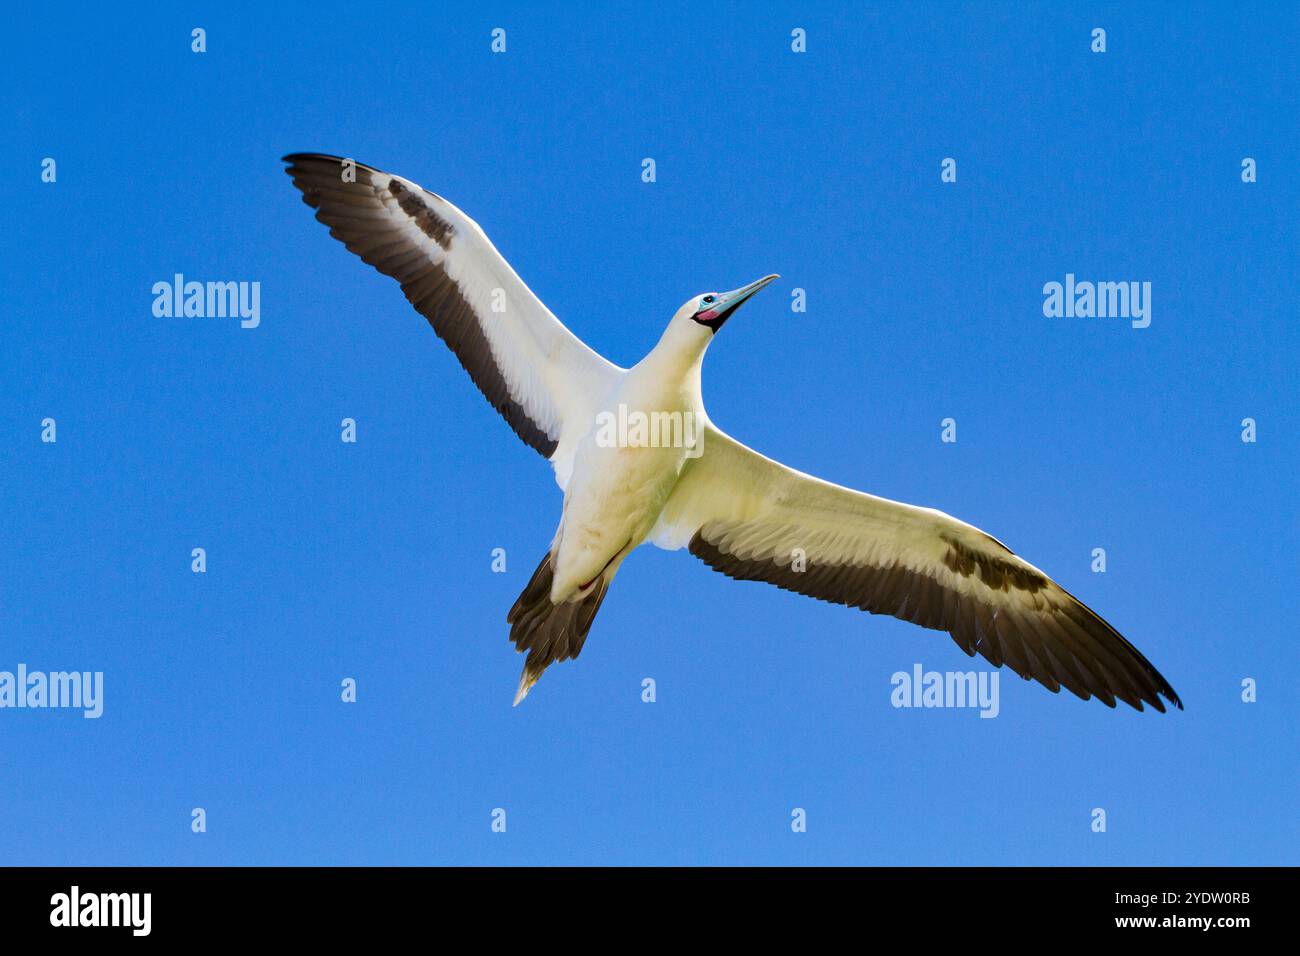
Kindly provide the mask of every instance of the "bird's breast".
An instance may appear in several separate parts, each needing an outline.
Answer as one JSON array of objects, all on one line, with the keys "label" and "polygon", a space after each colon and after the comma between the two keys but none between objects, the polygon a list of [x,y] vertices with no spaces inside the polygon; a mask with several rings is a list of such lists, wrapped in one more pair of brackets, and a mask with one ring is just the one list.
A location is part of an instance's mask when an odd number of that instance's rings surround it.
[{"label": "bird's breast", "polygon": [[646,402],[624,393],[598,414],[594,426],[575,452],[573,470],[568,484],[556,558],[552,598],[563,600],[643,541],[656,522],[703,427],[683,402],[672,400]]}]

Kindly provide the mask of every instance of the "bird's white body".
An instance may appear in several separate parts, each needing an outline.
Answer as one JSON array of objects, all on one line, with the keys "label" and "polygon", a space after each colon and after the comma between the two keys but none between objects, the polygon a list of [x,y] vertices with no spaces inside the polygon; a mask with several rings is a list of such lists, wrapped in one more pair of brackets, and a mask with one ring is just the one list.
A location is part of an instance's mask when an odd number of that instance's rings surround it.
[{"label": "bird's white body", "polygon": [[[706,422],[700,384],[700,365],[712,333],[690,321],[688,303],[674,318],[658,345],[637,365],[625,372],[590,422],[590,427],[578,444],[570,463],[557,463],[557,473],[567,472],[562,516],[552,548],[555,568],[550,600],[561,604],[588,590],[599,575],[610,581],[624,558],[652,533],[690,455],[701,449],[687,447],[684,440],[634,444],[618,440],[616,431],[599,427],[602,421],[650,420]],[[697,425],[692,425],[672,436],[688,435]]]},{"label": "bird's white body", "polygon": [[[791,591],[949,632],[960,648],[1057,691],[1063,686],[1081,697],[1164,709],[1160,696],[1181,707],[1177,695],[1150,663],[1114,629],[1048,577],[984,532],[941,512],[891,501],[823,481],[762,456],[711,425],[704,411],[700,363],[717,330],[741,304],[778,276],[768,276],[732,292],[696,295],[677,310],[656,347],[631,369],[622,369],[593,351],[559,321],[528,288],[472,219],[441,197],[404,179],[349,160],[318,154],[295,154],[285,158],[304,199],[347,249],[399,281],[408,299],[443,338],[484,395],[522,440],[550,461],[565,498],[551,547],[507,616],[516,649],[529,652],[515,701],[519,702],[549,664],[577,656],[611,581],[629,552],[647,540],[667,549],[687,549],[714,569],[739,580],[761,580]],[[603,425],[639,416],[682,422],[676,441],[639,441]]]}]

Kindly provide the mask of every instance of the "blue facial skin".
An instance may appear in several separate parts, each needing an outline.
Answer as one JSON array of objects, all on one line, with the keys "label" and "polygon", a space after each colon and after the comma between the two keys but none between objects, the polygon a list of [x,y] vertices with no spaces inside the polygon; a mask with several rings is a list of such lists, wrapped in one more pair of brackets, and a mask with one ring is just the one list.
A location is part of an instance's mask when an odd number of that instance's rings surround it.
[{"label": "blue facial skin", "polygon": [[692,318],[697,322],[707,327],[715,334],[736,309],[759,290],[779,276],[769,275],[750,284],[730,292],[717,294],[711,293],[704,296],[701,301],[702,307]]}]

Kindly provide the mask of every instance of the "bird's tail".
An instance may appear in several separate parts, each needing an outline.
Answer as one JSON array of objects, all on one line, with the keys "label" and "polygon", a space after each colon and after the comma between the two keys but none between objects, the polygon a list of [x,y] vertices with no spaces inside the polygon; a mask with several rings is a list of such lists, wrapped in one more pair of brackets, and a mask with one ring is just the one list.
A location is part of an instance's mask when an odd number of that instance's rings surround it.
[{"label": "bird's tail", "polygon": [[508,614],[507,621],[511,626],[511,639],[520,653],[528,651],[514,703],[517,707],[550,663],[577,657],[608,588],[609,580],[603,573],[589,592],[573,601],[558,604],[552,603],[550,596],[553,575],[551,557],[548,551]]}]

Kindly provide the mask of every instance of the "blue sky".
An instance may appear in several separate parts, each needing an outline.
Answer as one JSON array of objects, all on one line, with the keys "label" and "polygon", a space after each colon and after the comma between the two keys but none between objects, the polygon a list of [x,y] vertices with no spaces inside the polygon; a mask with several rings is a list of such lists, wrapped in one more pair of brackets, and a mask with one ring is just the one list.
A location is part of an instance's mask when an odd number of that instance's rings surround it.
[{"label": "blue sky", "polygon": [[[167,3],[128,17],[98,6],[14,9],[4,40],[5,343],[0,361],[0,668],[104,671],[105,714],[0,709],[2,864],[1296,864],[1296,513],[1297,13],[1294,5],[941,5],[842,10],[809,3],[761,13],[747,5],[393,7],[338,3],[251,9]],[[1000,717],[890,706],[892,672],[976,668],[944,634],[724,578],[685,554],[643,549],[627,560],[578,661],[553,666],[522,707],[510,709],[519,669],[503,617],[551,538],[561,499],[545,463],[511,435],[397,288],[330,240],[281,171],[280,155],[300,149],[345,154],[423,183],[474,216],[543,301],[590,344],[624,366],[637,361],[686,297],[782,273],[728,325],[705,362],[705,397],[715,422],[766,454],[837,482],[950,512],[991,532],[1098,610],[1152,659],[1182,696],[1187,711],[1155,716],[1054,695],[1002,672]],[[153,317],[151,286],[174,275],[261,282],[261,322]],[[1065,277],[1152,282],[1152,324],[1042,316],[1042,286]],[[341,418],[358,421],[356,445],[339,441]],[[958,420],[957,444],[939,442],[943,418]],[[489,52],[492,28],[507,29],[507,53]],[[1092,28],[1107,29],[1107,53],[1089,52]],[[190,52],[191,28],[207,29],[207,53]],[[191,548],[207,549],[207,573],[190,572]],[[942,158],[957,159],[958,182],[940,183]],[[193,807],[207,810],[208,833],[190,832]],[[1258,161],[1258,182],[1241,182],[1242,157]],[[342,678],[357,680],[358,702],[340,702]],[[790,51],[792,28],[807,29],[807,53]],[[1094,547],[1107,549],[1107,573],[1089,571]],[[43,418],[57,419],[57,444],[40,441]],[[1259,681],[1256,704],[1239,699],[1245,677]],[[807,810],[807,833],[790,831],[793,807]],[[1257,419],[1258,442],[1240,441],[1244,417]],[[1091,832],[1092,808],[1107,810],[1107,833]],[[495,807],[507,809],[507,833],[489,830]],[[807,290],[807,313],[790,311],[793,288]],[[490,572],[496,547],[507,549],[508,573]],[[57,182],[41,182],[42,158],[57,160]],[[656,159],[657,182],[640,181],[642,158]],[[642,678],[657,681],[657,702],[640,701]]]}]

